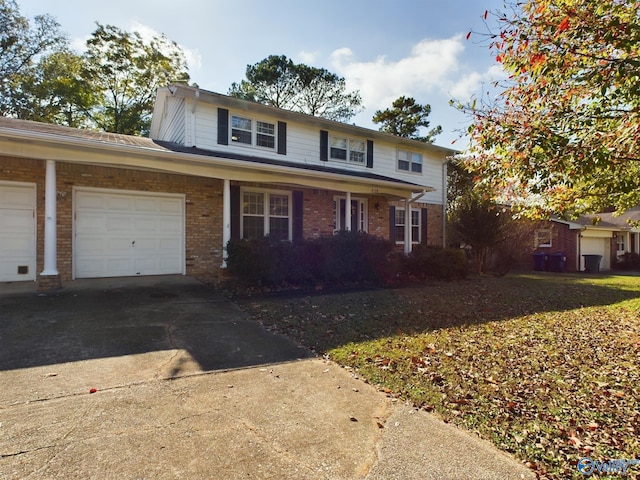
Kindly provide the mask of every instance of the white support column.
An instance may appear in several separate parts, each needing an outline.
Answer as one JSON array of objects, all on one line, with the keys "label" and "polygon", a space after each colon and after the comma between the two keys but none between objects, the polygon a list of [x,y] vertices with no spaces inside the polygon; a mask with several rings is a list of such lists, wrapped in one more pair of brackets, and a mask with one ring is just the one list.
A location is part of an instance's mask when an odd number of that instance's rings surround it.
[{"label": "white support column", "polygon": [[350,192],[346,192],[345,209],[345,229],[346,231],[350,231],[352,230],[351,219],[352,218],[351,213],[351,194]]},{"label": "white support column", "polygon": [[405,256],[412,252],[411,235],[412,228],[411,221],[411,199],[408,198],[404,200],[405,206],[405,217],[404,240],[404,250]]},{"label": "white support column", "polygon": [[55,161],[51,160],[46,160],[45,191],[45,213],[44,236],[44,269],[41,274],[42,276],[58,275],[57,264],[57,223],[56,200],[57,196],[56,185],[56,168]]},{"label": "white support column", "polygon": [[223,189],[223,252],[222,269],[227,267],[226,261],[227,259],[227,244],[231,238],[231,210],[230,187],[230,180],[225,179]]}]

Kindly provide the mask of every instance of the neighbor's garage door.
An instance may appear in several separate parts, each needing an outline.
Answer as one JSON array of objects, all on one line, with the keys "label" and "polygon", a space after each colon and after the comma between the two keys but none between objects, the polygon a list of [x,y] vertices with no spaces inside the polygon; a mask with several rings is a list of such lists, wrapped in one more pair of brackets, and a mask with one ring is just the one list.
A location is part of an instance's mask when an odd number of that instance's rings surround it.
[{"label": "neighbor's garage door", "polygon": [[[600,265],[600,269],[606,270],[610,268],[610,238],[594,237],[588,237],[584,236],[581,240],[581,254],[583,255],[588,254],[601,255],[602,257]],[[582,269],[584,269],[584,256],[581,260]]]},{"label": "neighbor's garage door", "polygon": [[36,184],[27,184],[6,182],[0,184],[0,282],[27,280],[35,281],[36,275]]},{"label": "neighbor's garage door", "polygon": [[152,194],[125,191],[76,189],[74,193],[74,225],[75,231],[74,254],[74,277],[79,278],[174,274],[184,273],[184,195]]}]

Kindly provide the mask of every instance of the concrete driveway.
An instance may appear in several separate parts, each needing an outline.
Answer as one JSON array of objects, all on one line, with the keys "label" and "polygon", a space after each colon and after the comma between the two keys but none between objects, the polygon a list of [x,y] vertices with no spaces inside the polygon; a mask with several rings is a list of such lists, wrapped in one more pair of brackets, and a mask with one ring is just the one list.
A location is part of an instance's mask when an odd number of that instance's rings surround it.
[{"label": "concrete driveway", "polygon": [[535,478],[533,474],[514,460],[476,437],[441,422],[434,416],[394,401],[331,362],[317,358],[287,338],[263,328],[215,291],[187,276],[74,281],[55,294],[38,294],[33,285],[0,283],[0,479],[242,479],[478,479]]}]

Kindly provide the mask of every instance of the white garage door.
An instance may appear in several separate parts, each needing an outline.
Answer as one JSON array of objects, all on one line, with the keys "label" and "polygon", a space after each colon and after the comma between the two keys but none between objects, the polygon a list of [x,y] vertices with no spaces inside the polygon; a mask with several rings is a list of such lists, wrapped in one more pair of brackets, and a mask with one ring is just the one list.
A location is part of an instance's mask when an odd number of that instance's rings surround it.
[{"label": "white garage door", "polygon": [[[610,268],[610,238],[592,237],[583,237],[581,240],[581,254],[584,255],[588,254],[601,255],[602,257],[600,264],[600,269],[605,270]],[[584,268],[584,257],[581,257],[581,264],[583,270]]]},{"label": "white garage door", "polygon": [[74,225],[75,231],[74,254],[74,278],[88,278],[145,275],[184,274],[184,195],[152,194],[125,191],[76,189],[74,193]]},{"label": "white garage door", "polygon": [[0,281],[5,282],[9,281],[36,280],[36,184],[28,184],[7,182],[0,184]]}]

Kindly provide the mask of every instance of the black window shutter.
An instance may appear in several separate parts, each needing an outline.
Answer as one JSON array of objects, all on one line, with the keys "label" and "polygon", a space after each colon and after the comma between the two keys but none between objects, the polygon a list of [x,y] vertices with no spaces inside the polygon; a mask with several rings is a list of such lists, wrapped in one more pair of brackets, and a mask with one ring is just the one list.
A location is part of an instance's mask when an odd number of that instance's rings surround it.
[{"label": "black window shutter", "polygon": [[367,168],[373,168],[374,156],[373,140],[367,140],[367,165],[366,163]]},{"label": "black window shutter", "polygon": [[421,209],[421,216],[420,220],[421,222],[421,235],[422,233],[421,243],[426,244],[427,244],[427,229],[428,211],[426,208],[422,208],[424,209]]},{"label": "black window shutter", "polygon": [[286,122],[278,121],[277,128],[277,133],[278,137],[277,142],[277,153],[282,155],[286,155],[287,137],[287,126]]},{"label": "black window shutter", "polygon": [[236,185],[231,185],[230,188],[231,219],[231,239],[236,240],[240,239],[240,210],[241,206],[240,191],[240,186]]},{"label": "black window shutter", "polygon": [[293,191],[292,195],[293,205],[293,230],[292,234],[293,236],[292,241],[301,241],[303,238],[303,212],[304,208],[303,201],[303,191]]},{"label": "black window shutter", "polygon": [[320,160],[323,161],[328,161],[328,131],[321,130],[320,133]]},{"label": "black window shutter", "polygon": [[389,209],[389,238],[391,242],[395,242],[396,240],[395,219],[395,215],[396,207],[394,206],[390,206]]},{"label": "black window shutter", "polygon": [[228,109],[218,108],[218,122],[217,143],[223,145],[228,145],[229,133],[229,113]]}]

